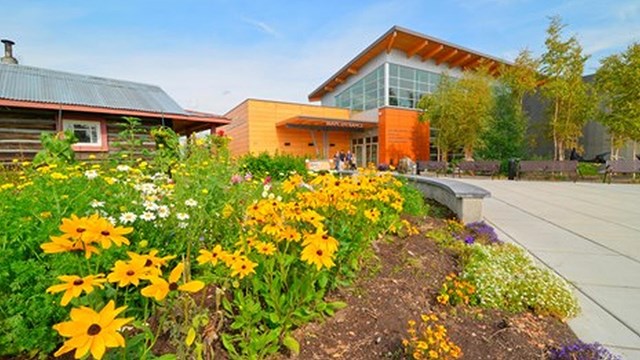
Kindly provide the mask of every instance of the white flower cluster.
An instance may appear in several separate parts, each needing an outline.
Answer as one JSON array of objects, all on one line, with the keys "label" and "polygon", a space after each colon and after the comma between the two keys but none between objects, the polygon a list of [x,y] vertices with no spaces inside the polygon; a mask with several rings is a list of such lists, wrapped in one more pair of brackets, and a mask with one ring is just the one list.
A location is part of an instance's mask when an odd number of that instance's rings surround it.
[{"label": "white flower cluster", "polygon": [[476,287],[476,294],[481,306],[518,312],[530,309],[539,314],[554,315],[561,318],[568,318],[576,316],[580,310],[576,299],[568,283],[550,271],[537,267],[523,249],[511,244],[505,244],[497,246],[475,244],[469,247],[471,253],[461,277],[470,282]]}]

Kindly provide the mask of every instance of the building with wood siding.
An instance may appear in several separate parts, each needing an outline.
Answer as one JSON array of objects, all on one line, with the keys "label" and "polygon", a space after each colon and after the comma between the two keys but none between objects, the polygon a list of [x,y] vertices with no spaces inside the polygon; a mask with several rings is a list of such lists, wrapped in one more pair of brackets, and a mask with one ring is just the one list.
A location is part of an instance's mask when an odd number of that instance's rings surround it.
[{"label": "building with wood siding", "polygon": [[270,151],[319,158],[331,158],[335,152],[350,150],[354,153],[358,165],[385,163],[397,164],[400,158],[409,157],[415,160],[429,160],[434,153],[431,146],[434,133],[429,124],[418,122],[419,113],[416,109],[418,100],[425,94],[434,92],[443,74],[459,78],[464,71],[486,64],[492,74],[497,74],[500,64],[509,64],[503,60],[400,27],[394,26],[330,77],[308,96],[309,101],[321,103],[317,105],[248,99],[224,115],[232,122],[222,128],[233,138],[231,145],[232,152],[237,155],[249,152]]},{"label": "building with wood siding", "polygon": [[[221,116],[185,110],[180,106],[158,86],[77,74],[19,65],[12,57],[10,43],[0,66],[0,163],[9,161],[15,158],[30,159],[41,149],[40,134],[68,129],[73,130],[80,140],[74,147],[80,159],[94,153],[98,157],[103,157],[110,152],[117,150],[116,143],[118,132],[122,130],[118,125],[124,116],[141,118],[143,129],[161,125],[169,126],[181,135],[229,124],[229,120]],[[154,146],[149,137],[144,139],[146,146]]]}]

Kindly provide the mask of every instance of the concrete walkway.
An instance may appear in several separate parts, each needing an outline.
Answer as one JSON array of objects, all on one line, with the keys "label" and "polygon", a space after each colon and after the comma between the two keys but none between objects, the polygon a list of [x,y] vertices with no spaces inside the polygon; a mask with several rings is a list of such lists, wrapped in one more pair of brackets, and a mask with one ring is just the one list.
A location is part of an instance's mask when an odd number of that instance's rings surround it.
[{"label": "concrete walkway", "polygon": [[569,321],[569,325],[583,341],[600,343],[627,359],[640,359],[640,185],[585,183],[462,179],[462,181],[481,187],[491,192],[491,198],[486,198],[483,204],[483,216],[486,222],[495,227],[501,239],[514,242],[524,247],[537,259],[574,285],[583,313],[577,318]]}]

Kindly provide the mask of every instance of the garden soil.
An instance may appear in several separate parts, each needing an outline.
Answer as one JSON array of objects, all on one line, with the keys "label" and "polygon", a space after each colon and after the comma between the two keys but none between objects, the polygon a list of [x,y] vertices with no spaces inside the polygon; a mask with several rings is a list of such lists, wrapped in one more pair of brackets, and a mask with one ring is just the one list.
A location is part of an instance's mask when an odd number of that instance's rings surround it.
[{"label": "garden soil", "polygon": [[403,359],[402,338],[406,337],[407,321],[413,319],[420,323],[420,315],[431,312],[439,316],[446,327],[451,340],[462,349],[464,359],[546,359],[549,349],[576,341],[576,336],[566,324],[554,318],[534,315],[530,313],[513,314],[500,311],[460,306],[454,307],[441,305],[435,299],[447,273],[459,272],[459,262],[455,254],[436,245],[434,241],[425,237],[425,232],[437,226],[443,226],[440,221],[430,218],[419,219],[411,218],[412,222],[419,227],[420,233],[405,238],[387,237],[379,239],[375,244],[376,258],[364,272],[364,276],[349,288],[342,289],[329,295],[331,301],[342,301],[348,304],[346,308],[336,312],[335,316],[297,329],[294,334],[302,346],[299,356],[290,355],[289,359]]}]

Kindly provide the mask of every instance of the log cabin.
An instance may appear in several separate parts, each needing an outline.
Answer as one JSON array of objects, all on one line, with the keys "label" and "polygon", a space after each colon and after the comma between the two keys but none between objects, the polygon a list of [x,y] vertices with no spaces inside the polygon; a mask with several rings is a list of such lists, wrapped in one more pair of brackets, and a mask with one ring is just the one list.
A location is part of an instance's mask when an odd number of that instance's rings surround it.
[{"label": "log cabin", "polygon": [[[71,73],[22,65],[13,57],[12,48],[14,44],[11,40],[3,40],[6,54],[0,60],[0,163],[10,162],[14,159],[32,159],[41,148],[40,134],[72,129],[80,141],[73,146],[78,159],[86,158],[93,154],[96,158],[104,158],[111,152],[118,151],[118,133],[122,130],[123,116],[140,118],[142,130],[162,125],[170,127],[179,134],[186,135],[228,124],[229,120],[222,116],[184,109],[158,86],[127,81]],[[154,143],[146,131],[139,133],[144,147],[153,147]]]}]

